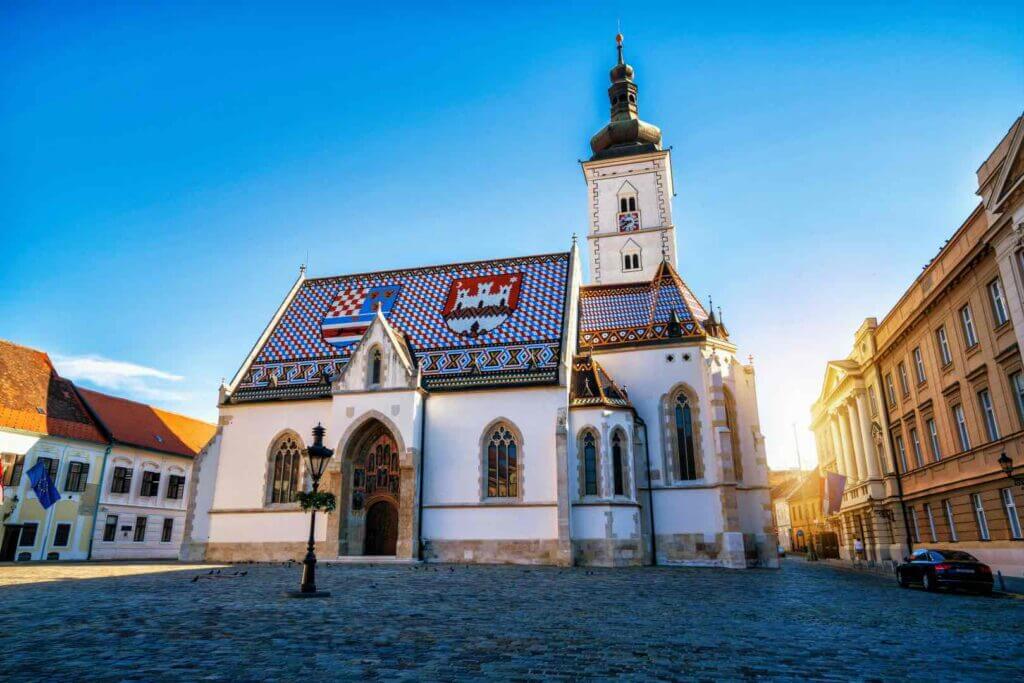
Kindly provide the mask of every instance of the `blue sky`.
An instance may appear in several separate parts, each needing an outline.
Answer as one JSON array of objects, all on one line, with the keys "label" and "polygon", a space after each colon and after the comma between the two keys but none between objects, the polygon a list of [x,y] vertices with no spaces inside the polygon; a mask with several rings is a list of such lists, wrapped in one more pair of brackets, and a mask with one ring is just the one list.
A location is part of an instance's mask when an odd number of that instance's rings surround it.
[{"label": "blue sky", "polygon": [[976,203],[974,171],[1024,108],[1024,6],[1018,3],[795,5],[786,6],[628,3],[385,4],[349,10],[337,3],[107,5],[8,1],[0,9],[0,309],[0,337],[50,351],[63,373],[83,383],[212,420],[219,378],[233,374],[308,257],[313,276],[562,250],[586,225],[585,186],[576,160],[587,157],[589,137],[607,120],[607,72],[613,63],[616,21],[621,19],[628,59],[637,69],[642,117],[660,126],[674,155],[680,272],[701,298],[712,293],[744,355],[753,354],[770,464],[795,464],[794,423],[806,461],[814,460],[807,419],[828,359],[845,355],[864,316],[882,316]]}]

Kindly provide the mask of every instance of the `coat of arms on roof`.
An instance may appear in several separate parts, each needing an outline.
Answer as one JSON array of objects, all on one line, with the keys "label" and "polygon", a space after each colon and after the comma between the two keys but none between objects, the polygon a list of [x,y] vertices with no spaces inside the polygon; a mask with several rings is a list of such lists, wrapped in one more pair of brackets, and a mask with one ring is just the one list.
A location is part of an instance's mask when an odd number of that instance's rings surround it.
[{"label": "coat of arms on roof", "polygon": [[344,347],[359,341],[370,325],[378,308],[386,315],[391,311],[401,290],[401,285],[384,285],[380,286],[345,289],[338,292],[321,323],[321,332],[324,340],[336,347]]},{"label": "coat of arms on roof", "polygon": [[448,328],[457,334],[464,336],[475,337],[495,329],[504,323],[518,307],[522,276],[518,273],[494,275],[464,278],[453,280],[449,289],[443,315]]}]

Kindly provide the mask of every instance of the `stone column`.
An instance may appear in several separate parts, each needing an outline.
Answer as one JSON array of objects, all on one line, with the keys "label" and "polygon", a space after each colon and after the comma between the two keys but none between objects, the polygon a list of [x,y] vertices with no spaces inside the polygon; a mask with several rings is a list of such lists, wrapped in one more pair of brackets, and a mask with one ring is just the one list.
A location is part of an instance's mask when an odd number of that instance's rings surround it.
[{"label": "stone column", "polygon": [[867,477],[870,479],[876,479],[880,477],[879,460],[875,447],[871,429],[871,421],[868,412],[866,396],[864,391],[859,391],[856,396],[856,404],[860,418],[860,429],[864,445]]},{"label": "stone column", "polygon": [[831,437],[832,447],[832,451],[838,473],[844,476],[847,475],[843,454],[840,443],[839,432],[836,415],[830,414],[828,418],[828,430]]},{"label": "stone column", "polygon": [[847,472],[847,482],[852,485],[858,480],[858,471],[857,471],[850,430],[850,424],[844,411],[841,407],[837,412],[837,419],[839,426],[840,438],[842,451]]},{"label": "stone column", "polygon": [[867,478],[866,474],[865,447],[861,431],[861,424],[858,409],[852,397],[846,403],[847,411],[846,418],[849,423],[849,425],[859,481],[863,481]]},{"label": "stone column", "polygon": [[571,566],[573,562],[573,556],[571,539],[570,500],[568,465],[568,440],[567,409],[559,408],[556,417],[556,467],[558,515],[558,548],[556,560],[556,564],[563,566]]}]

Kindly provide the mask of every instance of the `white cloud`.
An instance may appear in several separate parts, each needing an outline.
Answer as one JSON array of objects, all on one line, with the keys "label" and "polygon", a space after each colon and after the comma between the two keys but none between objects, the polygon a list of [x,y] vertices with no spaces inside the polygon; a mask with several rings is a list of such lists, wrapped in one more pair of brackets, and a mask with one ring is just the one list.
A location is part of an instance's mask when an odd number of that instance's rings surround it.
[{"label": "white cloud", "polygon": [[168,383],[175,383],[184,380],[181,376],[133,363],[108,359],[98,356],[72,356],[52,355],[51,357],[60,375],[78,382],[89,384],[125,397],[149,401],[170,401],[175,402],[186,401],[192,398],[190,394],[168,387]]}]

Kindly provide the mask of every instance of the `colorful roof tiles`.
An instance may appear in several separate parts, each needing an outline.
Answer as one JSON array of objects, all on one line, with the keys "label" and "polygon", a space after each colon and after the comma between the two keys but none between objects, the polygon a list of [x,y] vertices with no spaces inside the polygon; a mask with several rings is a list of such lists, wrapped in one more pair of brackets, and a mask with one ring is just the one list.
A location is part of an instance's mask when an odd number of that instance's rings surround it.
[{"label": "colorful roof tiles", "polygon": [[706,311],[669,263],[663,261],[650,282],[626,283],[610,285],[595,285],[582,287],[580,293],[579,347],[583,350],[594,348],[630,346],[671,341],[688,337],[703,337],[706,333],[703,324],[708,318]]},{"label": "colorful roof tiles", "polygon": [[330,395],[330,380],[348,362],[360,332],[378,309],[409,345],[428,389],[453,389],[482,386],[557,383],[569,272],[570,253],[544,255],[303,280],[250,364],[243,368],[230,397],[233,402],[290,398],[312,398]]},{"label": "colorful roof tiles", "polygon": [[71,381],[59,377],[47,353],[5,341],[0,340],[0,426],[23,431],[107,444],[106,439],[81,402]]},{"label": "colorful roof tiles", "polygon": [[134,401],[80,388],[80,394],[106,430],[115,441],[159,452],[194,457],[202,450],[214,435],[216,429],[215,425]]},{"label": "colorful roof tiles", "polygon": [[602,406],[609,407],[627,408],[632,406],[624,389],[620,388],[610,377],[600,364],[588,354],[583,354],[575,357],[573,361],[570,389],[570,405],[576,407]]}]

